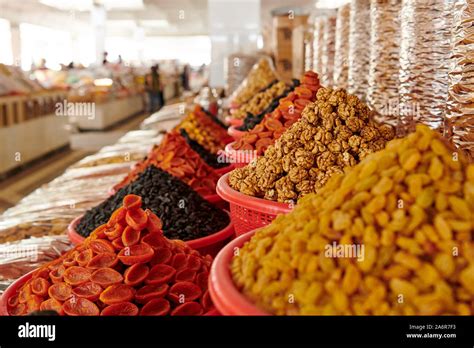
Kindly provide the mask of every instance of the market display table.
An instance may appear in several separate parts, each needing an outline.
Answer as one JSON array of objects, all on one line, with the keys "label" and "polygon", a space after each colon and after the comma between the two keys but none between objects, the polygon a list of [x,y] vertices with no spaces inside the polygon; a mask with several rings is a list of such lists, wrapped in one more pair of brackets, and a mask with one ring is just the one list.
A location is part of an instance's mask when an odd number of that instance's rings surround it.
[{"label": "market display table", "polygon": [[142,111],[143,111],[143,96],[139,94],[120,99],[115,99],[107,102],[93,105],[95,109],[93,117],[89,115],[73,115],[69,118],[70,122],[76,124],[80,129],[87,130],[103,130]]}]

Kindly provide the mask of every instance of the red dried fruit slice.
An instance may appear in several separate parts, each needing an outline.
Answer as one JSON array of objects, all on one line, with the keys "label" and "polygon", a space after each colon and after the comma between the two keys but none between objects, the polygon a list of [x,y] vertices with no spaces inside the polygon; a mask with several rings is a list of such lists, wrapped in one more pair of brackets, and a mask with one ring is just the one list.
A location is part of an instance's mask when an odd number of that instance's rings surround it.
[{"label": "red dried fruit slice", "polygon": [[136,244],[139,242],[141,234],[140,230],[138,230],[134,229],[129,226],[127,226],[124,231],[122,235],[122,242],[124,246],[131,246]]},{"label": "red dried fruit slice", "polygon": [[185,176],[185,174],[183,170],[179,168],[175,167],[171,168],[170,167],[167,171],[172,175],[178,178],[181,178]]},{"label": "red dried fruit slice", "polygon": [[10,307],[14,307],[18,305],[19,303],[18,294],[16,294],[7,299],[7,305]]},{"label": "red dried fruit slice", "polygon": [[110,253],[114,253],[115,251],[114,247],[113,246],[109,241],[102,239],[95,239],[97,240],[90,241],[89,246],[95,254]]},{"label": "red dried fruit slice", "polygon": [[170,163],[174,167],[179,167],[186,163],[184,159],[180,158],[173,158]]},{"label": "red dried fruit slice", "polygon": [[135,209],[137,210],[127,211],[126,216],[126,221],[129,226],[136,230],[140,230],[144,229],[147,225],[148,220],[148,216],[143,209]]},{"label": "red dried fruit slice", "polygon": [[258,140],[258,136],[255,134],[250,133],[246,135],[241,139],[247,143],[252,144]]},{"label": "red dried fruit slice", "polygon": [[307,99],[300,98],[295,101],[295,105],[300,107],[304,109],[304,106],[305,108],[307,104],[311,103],[311,100]]},{"label": "red dried fruit slice", "polygon": [[171,308],[170,304],[166,299],[160,298],[158,299],[154,299],[145,304],[142,308],[140,312],[140,315],[145,316],[163,316],[169,313],[169,312]]},{"label": "red dried fruit slice", "polygon": [[32,277],[35,278],[39,277],[41,278],[48,279],[50,271],[51,270],[47,267],[43,267],[33,272]]},{"label": "red dried fruit slice", "polygon": [[29,313],[36,311],[38,311],[43,300],[42,297],[41,297],[37,295],[30,295],[28,299],[25,303],[26,307],[26,312]]},{"label": "red dried fruit slice", "polygon": [[100,312],[98,307],[91,301],[84,298],[79,298],[73,297],[65,302],[62,307],[65,313],[70,316],[97,316]]},{"label": "red dried fruit slice", "polygon": [[196,276],[196,280],[195,283],[204,291],[208,289],[208,285],[209,273],[206,271],[200,273]]},{"label": "red dried fruit slice", "polygon": [[111,268],[116,265],[118,261],[117,256],[115,253],[111,253],[107,252],[108,253],[102,253],[97,255],[93,257],[87,265],[88,268],[96,269],[101,268]]},{"label": "red dried fruit slice", "polygon": [[140,196],[132,194],[129,194],[125,196],[123,200],[123,207],[128,210],[131,210],[140,208],[142,204],[142,199]]},{"label": "red dried fruit slice", "polygon": [[146,208],[145,212],[148,216],[147,229],[150,234],[157,233],[161,235],[162,227],[162,223],[160,219],[150,210]]},{"label": "red dried fruit slice", "polygon": [[165,264],[169,263],[172,258],[173,255],[170,249],[162,247],[155,249],[155,253],[150,263],[153,266],[159,264]]},{"label": "red dried fruit slice", "polygon": [[100,315],[103,316],[137,316],[139,312],[139,311],[138,307],[134,304],[130,302],[120,302],[122,303],[117,303],[106,307],[102,310]]},{"label": "red dried fruit slice", "polygon": [[77,254],[75,258],[78,265],[81,266],[86,266],[91,260],[93,256],[93,251],[90,249],[86,249]]},{"label": "red dried fruit slice", "polygon": [[296,120],[292,119],[294,120],[289,120],[284,123],[284,127],[287,128],[291,127],[291,125],[292,125],[296,122],[298,121]]},{"label": "red dried fruit slice", "polygon": [[134,264],[125,270],[124,275],[124,283],[128,285],[133,286],[137,285],[145,280],[149,273],[149,268],[147,265],[143,264]]},{"label": "red dried fruit slice", "polygon": [[40,304],[40,309],[41,311],[45,311],[49,310],[54,311],[61,315],[64,313],[62,308],[62,304],[60,302],[53,298],[51,298],[44,301]]},{"label": "red dried fruit slice", "polygon": [[125,224],[125,220],[126,210],[124,207],[120,207],[112,213],[107,224],[107,226],[111,227],[116,224]]},{"label": "red dried fruit slice", "polygon": [[273,134],[273,139],[275,139],[275,140],[279,138],[286,130],[284,127],[283,129],[275,131]]},{"label": "red dried fruit slice", "polygon": [[152,267],[145,281],[148,284],[162,284],[167,282],[172,279],[175,274],[176,274],[176,270],[172,267],[168,265],[164,264],[159,264]]},{"label": "red dried fruit slice", "polygon": [[205,311],[209,311],[210,310],[214,307],[209,291],[205,291],[204,295],[203,295],[201,300],[201,304]]},{"label": "red dried fruit slice", "polygon": [[184,269],[177,272],[175,277],[175,281],[179,282],[180,281],[184,281],[193,282],[196,276],[196,271],[194,270],[188,269]]},{"label": "red dried fruit slice", "polygon": [[112,242],[113,247],[114,245],[115,250],[120,250],[124,248],[124,247],[121,237],[119,237],[115,238]]},{"label": "red dried fruit slice", "polygon": [[75,259],[75,256],[71,255],[63,259],[63,265],[67,268],[77,265],[77,263]]},{"label": "red dried fruit slice", "polygon": [[96,283],[92,282],[87,282],[85,283],[80,285],[72,289],[73,294],[81,298],[85,298],[92,301],[96,301],[99,297],[101,292],[102,292],[102,287]]},{"label": "red dried fruit slice", "polygon": [[192,166],[188,164],[184,164],[180,167],[183,172],[188,175],[193,175],[195,171],[194,170]]},{"label": "red dried fruit slice", "polygon": [[274,131],[282,128],[283,126],[281,122],[275,119],[268,119],[265,124],[265,126],[269,129],[267,130]]},{"label": "red dried fruit slice", "polygon": [[63,280],[63,275],[65,271],[65,267],[62,265],[59,266],[59,267],[54,270],[52,270],[49,274],[50,279],[54,282],[52,283],[62,282]]},{"label": "red dried fruit slice", "polygon": [[36,278],[32,280],[31,285],[31,291],[35,294],[37,295],[44,296],[47,294],[50,284],[46,279],[40,278]]},{"label": "red dried fruit slice", "polygon": [[123,277],[120,273],[115,270],[111,268],[100,268],[92,273],[90,280],[95,283],[99,284],[100,286],[105,287],[122,282],[123,278]]},{"label": "red dried fruit slice", "polygon": [[99,226],[89,235],[95,237],[103,238],[105,234],[104,233],[104,232],[107,228],[107,224],[104,224]]},{"label": "red dried fruit slice", "polygon": [[151,285],[146,285],[142,287],[136,292],[135,299],[138,303],[145,303],[153,299],[163,297],[168,293],[169,286],[166,284],[149,284]]},{"label": "red dried fruit slice", "polygon": [[122,302],[126,302],[131,301],[134,297],[134,292],[133,288],[127,285],[123,284],[114,284],[106,288],[100,295],[100,299],[104,304],[110,305]]},{"label": "red dried fruit slice", "polygon": [[144,263],[149,262],[152,258],[154,254],[152,247],[145,243],[139,243],[141,244],[134,245],[130,247],[125,247],[119,252],[118,257],[121,262],[126,265],[132,265],[138,263]]},{"label": "red dried fruit slice", "polygon": [[19,303],[18,305],[14,307],[9,311],[10,315],[15,316],[20,316],[26,314],[26,305],[23,303]]},{"label": "red dried fruit slice", "polygon": [[192,270],[197,271],[201,268],[202,264],[201,258],[195,255],[188,255],[187,258],[186,268]]},{"label": "red dried fruit slice", "polygon": [[312,93],[313,93],[311,89],[301,86],[299,86],[295,88],[294,92],[301,98],[309,99],[312,97]]},{"label": "red dried fruit slice", "polygon": [[92,272],[88,269],[83,267],[78,266],[74,266],[67,269],[66,270],[63,275],[63,278],[65,282],[71,285],[76,286],[86,282],[89,281]]},{"label": "red dried fruit slice", "polygon": [[63,282],[59,282],[61,283],[56,283],[49,287],[48,292],[49,296],[61,302],[65,301],[72,296],[72,290],[71,286]]},{"label": "red dried fruit slice", "polygon": [[273,133],[272,131],[269,131],[265,132],[261,132],[258,134],[259,138],[264,138],[271,137]]},{"label": "red dried fruit slice", "polygon": [[177,282],[170,288],[168,296],[173,302],[180,303],[193,301],[197,299],[202,295],[202,291],[200,287],[193,283],[185,281],[181,282]]},{"label": "red dried fruit slice", "polygon": [[182,304],[174,309],[171,313],[171,316],[198,316],[203,314],[203,309],[201,305],[195,302],[189,302]]},{"label": "red dried fruit slice", "polygon": [[265,127],[261,124],[259,124],[257,125],[253,128],[251,132],[254,133],[258,133],[264,131],[265,131]]},{"label": "red dried fruit slice", "polygon": [[110,240],[113,240],[121,236],[124,230],[124,227],[120,224],[117,223],[112,226],[108,228],[104,231],[105,236]]},{"label": "red dried fruit slice", "polygon": [[175,254],[172,259],[171,264],[171,266],[177,270],[180,270],[186,267],[187,265],[187,257],[185,254],[181,253],[182,254]]}]

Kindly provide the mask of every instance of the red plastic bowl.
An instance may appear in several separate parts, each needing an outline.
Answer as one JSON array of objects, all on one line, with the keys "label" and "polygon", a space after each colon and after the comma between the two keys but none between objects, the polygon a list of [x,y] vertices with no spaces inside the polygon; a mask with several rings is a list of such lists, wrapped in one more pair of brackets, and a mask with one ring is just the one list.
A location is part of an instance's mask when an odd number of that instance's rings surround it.
[{"label": "red plastic bowl", "polygon": [[239,315],[256,316],[271,315],[260,309],[243,295],[236,287],[233,281],[230,270],[230,264],[234,254],[235,248],[240,248],[254,235],[255,230],[242,235],[231,242],[221,250],[214,260],[211,269],[209,279],[209,290],[211,298],[217,310],[223,315]]},{"label": "red plastic bowl", "polygon": [[[34,270],[19,278],[15,281],[8,287],[0,298],[0,316],[11,316],[8,312],[8,299],[15,294],[18,289],[30,279],[31,279],[33,274],[36,270]],[[202,315],[207,316],[221,316],[221,313],[215,308]]]},{"label": "red plastic bowl", "polygon": [[221,176],[231,171],[235,168],[233,164],[231,164],[227,166],[222,168],[216,169],[215,170],[216,173],[220,176]]},{"label": "red plastic bowl", "polygon": [[246,195],[232,189],[228,183],[229,174],[226,174],[220,178],[217,184],[216,191],[225,201],[229,202],[231,218],[236,232],[236,237],[250,231],[269,224],[280,214],[284,214],[290,212],[293,208],[290,204],[271,201]]},{"label": "red plastic bowl", "polygon": [[256,151],[236,150],[232,146],[236,143],[234,142],[233,142],[225,146],[225,154],[231,163],[233,163],[234,167],[237,168],[243,167],[248,164],[254,159],[257,157]]},{"label": "red plastic bowl", "polygon": [[244,123],[242,119],[232,118],[234,117],[228,116],[225,118],[225,122],[231,126],[240,127]]},{"label": "red plastic bowl", "polygon": [[228,128],[228,134],[236,140],[238,140],[248,132],[245,131],[241,131],[236,128],[238,127],[232,126]]},{"label": "red plastic bowl", "polygon": [[[209,255],[214,256],[219,252],[221,248],[234,238],[235,233],[232,218],[228,226],[221,230],[205,237],[200,238],[188,241],[185,243],[192,248],[198,250],[202,255],[211,254]],[[73,220],[68,227],[68,236],[73,245],[77,245],[81,243],[86,239],[76,231],[76,227],[82,217],[82,215]],[[226,211],[227,215],[229,213]]]},{"label": "red plastic bowl", "polygon": [[8,299],[11,297],[15,294],[18,288],[19,288],[30,279],[31,279],[35,269],[19,278],[15,281],[5,290],[0,299],[0,316],[11,316],[8,312],[8,305],[7,307]]}]

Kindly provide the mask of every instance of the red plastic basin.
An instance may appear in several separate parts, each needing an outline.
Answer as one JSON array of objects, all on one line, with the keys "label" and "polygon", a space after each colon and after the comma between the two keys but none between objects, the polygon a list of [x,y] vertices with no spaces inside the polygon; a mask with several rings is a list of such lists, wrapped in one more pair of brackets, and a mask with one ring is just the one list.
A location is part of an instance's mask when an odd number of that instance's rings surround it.
[{"label": "red plastic basin", "polygon": [[238,140],[247,133],[246,131],[242,131],[238,130],[236,126],[232,126],[228,128],[228,134],[233,138],[236,140]]},{"label": "red plastic basin", "polygon": [[234,256],[235,248],[240,248],[254,235],[255,230],[242,235],[231,242],[221,250],[214,260],[211,269],[209,279],[209,289],[210,295],[217,310],[223,315],[239,315],[256,316],[271,315],[258,307],[249,300],[238,290],[233,281],[230,270],[231,261]]},{"label": "red plastic basin", "polygon": [[271,201],[246,195],[239,192],[230,187],[228,183],[229,174],[226,174],[220,178],[217,184],[216,191],[225,201],[229,202],[231,218],[236,232],[236,237],[255,229],[268,225],[280,214],[285,214],[291,211],[293,208],[290,204]]},{"label": "red plastic basin", "polygon": [[[0,298],[0,316],[11,316],[8,312],[8,299],[14,295],[20,287],[26,283],[30,278],[31,280],[33,273],[37,270],[33,270],[19,278],[15,281],[8,287]],[[217,309],[213,309],[202,315],[207,316],[221,316],[221,313]]]},{"label": "red plastic basin", "polygon": [[[188,241],[185,243],[192,248],[199,251],[202,255],[210,254],[208,255],[215,256],[219,252],[221,248],[234,238],[235,233],[233,224],[231,219],[230,223],[223,229],[210,235],[200,238]],[[76,245],[80,244],[84,241],[85,237],[76,232],[76,227],[82,217],[82,215],[73,220],[68,227],[68,236],[72,244]],[[229,213],[226,211],[227,215]]]},{"label": "red plastic basin", "polygon": [[236,167],[232,164],[231,164],[227,166],[222,168],[217,169],[213,170],[220,176],[221,176],[233,170]]},{"label": "red plastic basin", "polygon": [[257,154],[255,150],[250,151],[246,150],[237,150],[232,147],[236,143],[234,142],[233,142],[225,146],[225,155],[234,166],[235,168],[239,168],[244,166],[248,164],[257,157]]}]

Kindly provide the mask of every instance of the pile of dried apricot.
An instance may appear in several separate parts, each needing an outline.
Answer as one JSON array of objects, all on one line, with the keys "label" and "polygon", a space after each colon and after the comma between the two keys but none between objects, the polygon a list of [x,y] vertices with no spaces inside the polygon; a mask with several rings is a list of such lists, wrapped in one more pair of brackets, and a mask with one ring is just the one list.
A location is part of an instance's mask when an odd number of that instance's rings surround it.
[{"label": "pile of dried apricot", "polygon": [[184,129],[192,139],[196,141],[208,151],[214,154],[218,154],[219,151],[224,149],[225,145],[234,140],[227,133],[227,131],[210,118],[199,106],[196,106],[193,112],[189,113],[176,128],[177,130]]},{"label": "pile of dried apricot", "polygon": [[266,115],[260,124],[257,125],[234,144],[233,148],[237,150],[257,151],[257,156],[261,154],[293,124],[300,119],[303,110],[307,104],[316,99],[316,93],[320,87],[318,75],[311,71],[307,71],[301,79],[301,85],[297,87],[285,97],[280,99],[279,106],[272,112]]},{"label": "pile of dried apricot", "polygon": [[117,190],[121,188],[137,178],[139,174],[149,166],[153,165],[171,174],[187,184],[203,196],[214,194],[217,181],[219,177],[215,171],[194,151],[183,137],[177,132],[167,133],[160,145],[154,147],[151,151],[147,158],[137,164],[135,168],[118,184],[114,188]]},{"label": "pile of dried apricot", "polygon": [[38,310],[52,310],[62,315],[74,316],[93,315],[115,316],[123,315],[200,315],[214,308],[207,289],[208,273],[212,258],[208,256],[204,257],[181,241],[167,239],[163,236],[161,221],[150,211],[141,209],[141,196],[129,195],[123,199],[123,206],[114,212],[107,223],[99,227],[81,244],[54,261],[41,267],[33,275],[7,302],[10,315],[25,315]]}]

